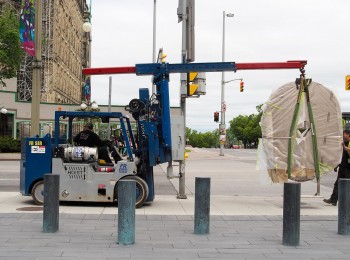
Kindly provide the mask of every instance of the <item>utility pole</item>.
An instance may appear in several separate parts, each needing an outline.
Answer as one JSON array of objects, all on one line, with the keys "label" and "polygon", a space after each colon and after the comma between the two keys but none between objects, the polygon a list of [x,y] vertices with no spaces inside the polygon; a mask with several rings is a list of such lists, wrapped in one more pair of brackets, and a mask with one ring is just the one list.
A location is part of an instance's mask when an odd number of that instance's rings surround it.
[{"label": "utility pole", "polygon": [[[154,4],[153,19],[153,49],[152,62],[155,63],[156,63],[156,0],[154,0]],[[155,94],[156,92],[156,85],[152,83],[152,94]]]},{"label": "utility pole", "polygon": [[[221,87],[221,121],[219,126],[220,144],[220,156],[224,156],[224,144],[226,140],[226,132],[225,113],[226,109],[225,94],[225,73],[223,70],[222,74]],[[234,14],[228,13],[227,15],[224,10],[223,13],[223,24],[222,45],[222,62],[225,62],[225,18],[228,17],[234,17]],[[221,136],[223,136],[223,138],[221,141]]]},{"label": "utility pole", "polygon": [[41,86],[41,80],[42,58],[41,60],[42,52],[42,36],[41,38],[42,32],[42,0],[36,0],[35,11],[35,37],[34,41],[35,45],[35,56],[32,65],[33,70],[32,85],[32,89],[31,112],[31,136],[39,135],[40,113]]},{"label": "utility pole", "polygon": [[[109,79],[109,89],[108,106],[108,112],[111,112],[111,103],[112,87],[112,76],[110,76]],[[107,135],[107,139],[110,140],[111,134],[111,124],[109,119],[108,124]]]},{"label": "utility pole", "polygon": [[[187,5],[187,0],[182,0],[182,7],[180,3],[179,8],[182,8],[182,10],[178,10],[182,12],[182,44],[181,59],[182,63],[187,63],[187,49],[186,45],[187,39],[186,35],[187,23],[187,13],[186,9]],[[178,198],[182,199],[186,199],[187,197],[185,193],[185,171],[186,165],[185,160],[181,160],[179,163],[179,191],[177,197]],[[180,92],[180,102],[181,116],[183,117],[184,123],[183,121],[184,127],[184,138],[186,141],[186,97],[182,97],[181,94],[181,89]],[[181,88],[187,88],[186,84],[187,80],[187,74],[181,74]]]}]

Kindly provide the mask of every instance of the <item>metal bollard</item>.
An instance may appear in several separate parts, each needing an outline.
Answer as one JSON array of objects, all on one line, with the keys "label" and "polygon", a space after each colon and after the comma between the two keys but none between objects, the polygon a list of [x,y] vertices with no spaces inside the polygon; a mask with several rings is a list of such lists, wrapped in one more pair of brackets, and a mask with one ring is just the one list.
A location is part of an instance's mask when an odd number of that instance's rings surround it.
[{"label": "metal bollard", "polygon": [[298,246],[300,241],[300,205],[301,187],[301,183],[284,183],[284,189],[283,212],[283,245],[290,246]]},{"label": "metal bollard", "polygon": [[346,236],[350,236],[350,179],[346,179],[340,178],[338,180],[338,234],[344,235]]},{"label": "metal bollard", "polygon": [[118,183],[118,239],[117,244],[130,245],[135,243],[135,212],[136,194],[135,189],[136,191],[136,185],[134,180],[120,180]]},{"label": "metal bollard", "polygon": [[196,177],[195,180],[195,199],[194,222],[194,234],[208,234],[209,232],[210,216],[210,178],[206,178]]},{"label": "metal bollard", "polygon": [[59,185],[60,176],[57,174],[44,174],[44,192],[43,215],[43,233],[53,233],[59,230],[59,189],[60,183]]}]

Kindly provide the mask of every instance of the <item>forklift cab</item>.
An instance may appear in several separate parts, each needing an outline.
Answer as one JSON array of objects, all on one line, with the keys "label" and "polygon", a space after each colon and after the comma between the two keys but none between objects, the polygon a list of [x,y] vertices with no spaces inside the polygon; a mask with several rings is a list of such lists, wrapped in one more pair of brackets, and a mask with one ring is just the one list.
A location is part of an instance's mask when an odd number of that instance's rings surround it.
[{"label": "forklift cab", "polygon": [[[145,201],[153,201],[153,193],[149,195],[149,190],[147,182],[138,175],[138,166],[135,162],[134,150],[136,146],[129,119],[118,112],[98,112],[56,111],[55,116],[55,133],[53,139],[49,134],[42,138],[36,137],[26,139],[22,149],[20,181],[21,193],[24,195],[31,195],[36,204],[43,204],[44,174],[52,173],[60,175],[60,201],[110,202],[117,201],[118,180],[122,179],[131,179],[136,181],[136,207],[140,207]],[[107,163],[98,159],[98,148],[92,147],[76,146],[73,142],[73,122],[74,118],[101,118],[105,123],[112,118],[119,119],[121,130],[125,139],[127,153],[125,158],[115,163]],[[60,137],[59,125],[63,120],[68,126],[67,139]]]}]

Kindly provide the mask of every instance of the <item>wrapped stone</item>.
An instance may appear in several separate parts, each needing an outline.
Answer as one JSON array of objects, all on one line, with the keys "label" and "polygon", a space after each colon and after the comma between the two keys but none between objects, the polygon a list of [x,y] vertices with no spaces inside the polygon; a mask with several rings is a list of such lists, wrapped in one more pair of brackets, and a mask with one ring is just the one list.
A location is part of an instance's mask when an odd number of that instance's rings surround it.
[{"label": "wrapped stone", "polygon": [[291,155],[291,174],[290,179],[297,181],[307,181],[316,178],[314,162],[314,149],[312,141],[312,135],[316,133],[317,141],[318,163],[320,170],[320,174],[328,172],[340,163],[342,152],[342,117],[339,103],[333,92],[319,83],[313,82],[308,87],[309,91],[311,107],[314,120],[314,126],[313,128],[309,116],[306,93],[302,92],[299,105],[299,112],[296,119],[296,127],[291,136],[290,131],[295,109],[298,99],[298,94],[299,90],[294,82],[283,85],[273,92],[263,107],[263,114],[261,120],[262,138],[259,144],[259,153],[265,153],[259,155],[258,158],[266,161],[258,163],[258,165],[264,165],[265,169],[260,169],[267,174],[270,180],[275,183],[280,183],[288,181],[287,167],[288,161],[288,142],[291,137],[292,144]]}]

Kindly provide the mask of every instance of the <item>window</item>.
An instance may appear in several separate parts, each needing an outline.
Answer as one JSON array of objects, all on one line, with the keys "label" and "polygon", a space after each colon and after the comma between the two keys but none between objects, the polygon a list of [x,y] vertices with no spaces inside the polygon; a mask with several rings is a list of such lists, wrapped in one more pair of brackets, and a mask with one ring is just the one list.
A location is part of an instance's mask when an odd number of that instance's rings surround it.
[{"label": "window", "polygon": [[13,135],[13,123],[14,119],[13,115],[9,114],[0,114],[0,136],[8,136],[12,137]]}]

